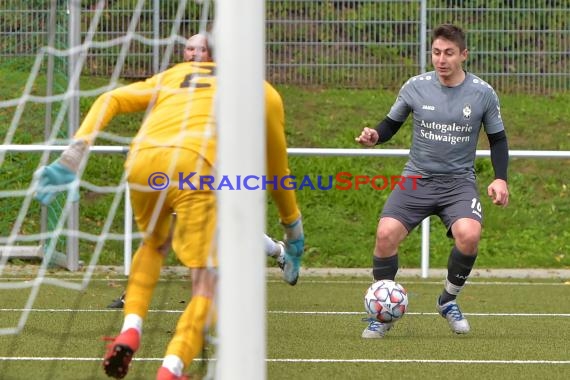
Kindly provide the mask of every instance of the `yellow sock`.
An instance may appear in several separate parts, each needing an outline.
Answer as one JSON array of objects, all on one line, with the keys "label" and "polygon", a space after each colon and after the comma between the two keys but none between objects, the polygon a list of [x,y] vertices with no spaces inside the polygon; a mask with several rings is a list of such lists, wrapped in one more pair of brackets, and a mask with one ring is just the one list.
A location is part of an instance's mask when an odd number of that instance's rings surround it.
[{"label": "yellow sock", "polygon": [[175,334],[173,338],[170,342],[165,355],[175,355],[183,360],[186,369],[192,361],[199,353],[203,347],[206,322],[209,322],[209,316],[212,303],[212,299],[201,296],[195,296],[191,301],[178,321]]},{"label": "yellow sock", "polygon": [[159,279],[164,257],[159,251],[151,248],[145,244],[142,244],[134,255],[131,270],[128,281],[125,298],[124,315],[135,314],[144,319],[147,314],[155,287]]}]

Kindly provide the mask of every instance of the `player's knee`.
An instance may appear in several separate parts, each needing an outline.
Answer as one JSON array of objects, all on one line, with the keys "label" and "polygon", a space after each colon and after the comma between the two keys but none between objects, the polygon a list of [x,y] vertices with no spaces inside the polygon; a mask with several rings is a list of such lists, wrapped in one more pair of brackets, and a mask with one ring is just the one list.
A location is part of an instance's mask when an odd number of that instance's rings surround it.
[{"label": "player's knee", "polygon": [[466,223],[462,224],[454,225],[453,232],[453,236],[455,240],[456,244],[460,251],[466,254],[473,253],[477,251],[478,244],[480,240],[481,235],[481,231],[480,224],[476,222],[475,224],[471,223]]},{"label": "player's knee", "polygon": [[216,286],[217,274],[215,269],[209,268],[194,268],[191,270],[192,282],[192,294],[195,296],[201,296],[209,298],[213,297],[215,292]]},{"label": "player's knee", "polygon": [[400,242],[396,235],[392,233],[387,229],[379,228],[377,232],[375,254],[380,257],[391,256],[397,249]]},{"label": "player's knee", "polygon": [[158,252],[164,256],[166,256],[170,250],[172,245],[172,242],[169,236],[151,235],[143,239],[143,244],[149,248]]},{"label": "player's knee", "polygon": [[382,219],[378,226],[376,236],[376,255],[380,257],[389,256],[393,255],[397,250],[398,246],[407,235],[407,230],[400,222],[393,219]]},{"label": "player's knee", "polygon": [[172,247],[172,243],[171,239],[168,239],[165,243],[161,244],[157,249],[159,253],[163,255],[165,257],[167,257]]}]

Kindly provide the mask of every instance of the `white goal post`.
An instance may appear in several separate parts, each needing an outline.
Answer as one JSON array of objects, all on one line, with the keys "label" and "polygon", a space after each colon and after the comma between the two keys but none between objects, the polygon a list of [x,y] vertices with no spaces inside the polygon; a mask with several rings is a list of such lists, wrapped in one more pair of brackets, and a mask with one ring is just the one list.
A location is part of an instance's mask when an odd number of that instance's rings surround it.
[{"label": "white goal post", "polygon": [[[218,337],[216,379],[241,379],[260,380],[266,378],[266,287],[265,270],[266,262],[261,238],[265,229],[265,191],[234,191],[226,189],[218,192],[218,218],[219,238],[218,242],[219,276],[217,299],[219,317],[217,327]],[[265,77],[264,36],[265,26],[265,8],[263,0],[236,1],[232,0],[219,0],[215,2],[214,47],[214,57],[217,64],[218,90],[217,94],[218,152],[217,171],[222,175],[261,175],[265,173],[265,107],[263,82]]]}]

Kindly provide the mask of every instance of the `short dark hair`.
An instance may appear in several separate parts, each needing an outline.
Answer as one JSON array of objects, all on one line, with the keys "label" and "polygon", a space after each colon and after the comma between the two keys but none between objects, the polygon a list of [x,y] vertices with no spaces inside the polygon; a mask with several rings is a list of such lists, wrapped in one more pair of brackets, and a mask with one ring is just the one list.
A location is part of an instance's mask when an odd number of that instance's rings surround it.
[{"label": "short dark hair", "polygon": [[460,51],[464,51],[466,48],[466,39],[464,31],[459,27],[455,25],[451,24],[442,24],[435,28],[432,33],[432,42],[439,38],[442,38],[450,41],[454,43],[459,47]]}]

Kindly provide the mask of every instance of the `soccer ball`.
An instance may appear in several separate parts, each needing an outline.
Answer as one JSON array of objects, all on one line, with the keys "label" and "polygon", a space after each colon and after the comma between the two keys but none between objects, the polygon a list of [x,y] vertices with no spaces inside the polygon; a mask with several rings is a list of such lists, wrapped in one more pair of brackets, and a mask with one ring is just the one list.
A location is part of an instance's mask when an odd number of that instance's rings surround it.
[{"label": "soccer ball", "polygon": [[407,292],[403,286],[391,280],[381,280],[374,283],[368,288],[364,297],[364,303],[366,312],[372,317],[383,323],[394,322],[400,319],[404,315],[407,310],[408,302]]}]

